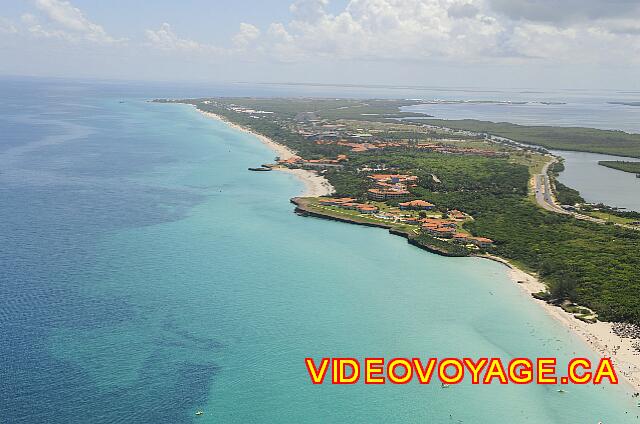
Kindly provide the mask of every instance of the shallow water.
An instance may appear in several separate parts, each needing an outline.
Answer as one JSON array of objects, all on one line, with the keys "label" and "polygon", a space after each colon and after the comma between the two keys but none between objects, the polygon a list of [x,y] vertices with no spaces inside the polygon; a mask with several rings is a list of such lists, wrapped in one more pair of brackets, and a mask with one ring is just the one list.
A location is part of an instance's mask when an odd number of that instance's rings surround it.
[{"label": "shallow water", "polygon": [[[142,100],[176,91],[135,87],[128,90],[67,84],[63,90],[58,84],[2,85],[5,101],[0,116],[0,223],[0,335],[0,421],[65,423],[362,422],[499,423],[634,422],[637,409],[626,393],[626,386],[569,387],[564,395],[547,386],[474,386],[467,384],[443,390],[436,384],[428,386],[313,386],[302,361],[307,356],[473,356],[556,356],[591,355],[586,346],[521,293],[501,265],[486,260],[442,258],[414,248],[386,231],[296,216],[287,200],[304,188],[294,177],[281,173],[253,173],[245,170],[275,156],[253,137],[201,116],[188,106],[149,104]],[[197,408],[205,411],[204,417],[194,417]]]}]

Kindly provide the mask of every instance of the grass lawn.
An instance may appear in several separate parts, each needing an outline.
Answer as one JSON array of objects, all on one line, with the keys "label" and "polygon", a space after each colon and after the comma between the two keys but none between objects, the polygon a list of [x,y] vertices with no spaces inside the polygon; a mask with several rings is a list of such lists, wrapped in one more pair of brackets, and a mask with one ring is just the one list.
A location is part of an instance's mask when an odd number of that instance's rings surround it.
[{"label": "grass lawn", "polygon": [[640,220],[636,219],[621,217],[604,212],[600,211],[593,211],[586,214],[592,216],[596,218],[602,219],[606,221],[611,222],[618,224],[622,224],[629,225],[633,222],[640,221]]}]

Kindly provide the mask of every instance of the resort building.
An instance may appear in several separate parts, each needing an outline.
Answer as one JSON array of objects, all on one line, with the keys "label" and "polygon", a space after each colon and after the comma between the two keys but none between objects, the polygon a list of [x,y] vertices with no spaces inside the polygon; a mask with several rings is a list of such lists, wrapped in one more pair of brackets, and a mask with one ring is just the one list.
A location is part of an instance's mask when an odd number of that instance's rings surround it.
[{"label": "resort building", "polygon": [[336,144],[338,145],[350,147],[352,152],[365,152],[369,150],[377,149],[378,147],[376,145],[369,143],[353,143],[342,141],[338,141]]},{"label": "resort building", "polygon": [[352,198],[322,198],[319,200],[319,204],[325,206],[338,206],[342,205],[346,203],[352,203],[356,202],[356,199]]},{"label": "resort building", "polygon": [[462,221],[467,219],[468,215],[456,209],[452,210],[449,210],[447,214],[449,218],[458,221]]},{"label": "resort building", "polygon": [[356,199],[350,198],[323,198],[318,201],[320,205],[325,206],[333,206],[338,207],[344,209],[352,210],[356,210],[360,213],[365,214],[374,214],[379,212],[379,208],[374,205],[369,204],[357,203]]},{"label": "resort building", "polygon": [[410,196],[410,192],[402,189],[394,190],[374,189],[370,189],[366,192],[369,199],[377,201],[396,200],[406,200]]},{"label": "resort building", "polygon": [[435,205],[423,200],[414,200],[412,201],[399,203],[399,206],[401,210],[429,210],[433,209]]},{"label": "resort building", "polygon": [[374,174],[367,177],[377,183],[398,184],[414,184],[418,182],[418,177],[409,175],[401,174]]},{"label": "resort building", "polygon": [[403,217],[402,219],[401,217],[401,222],[406,223],[404,224],[418,225],[420,224],[420,220],[418,218],[412,217]]},{"label": "resort building", "polygon": [[362,204],[358,206],[357,205],[357,209],[360,213],[367,214],[374,214],[378,212],[378,208],[374,206],[370,205]]},{"label": "resort building", "polygon": [[457,226],[456,222],[450,220],[435,218],[425,218],[421,220],[423,226],[434,225],[440,227],[456,228]]},{"label": "resort building", "polygon": [[472,237],[469,241],[473,244],[481,248],[485,248],[489,247],[493,244],[493,240],[492,240],[488,238],[480,237]]},{"label": "resort building", "polygon": [[319,162],[315,162],[307,161],[302,164],[303,169],[321,169],[336,168],[340,169],[344,166],[339,164],[333,163],[329,163],[321,161]]},{"label": "resort building", "polygon": [[348,161],[348,155],[338,155],[336,159],[312,159],[306,160],[301,158],[297,156],[293,156],[287,159],[278,160],[278,164],[286,166],[292,168],[290,167],[298,168],[296,167],[311,168],[342,168],[344,162]]},{"label": "resort building", "polygon": [[493,244],[493,240],[483,237],[475,237],[462,233],[456,233],[453,235],[453,239],[455,242],[467,244],[473,244],[480,248],[488,248]]},{"label": "resort building", "polygon": [[456,228],[444,227],[438,226],[434,224],[426,224],[422,226],[423,231],[433,236],[443,238],[452,238],[456,232]]},{"label": "resort building", "polygon": [[287,159],[281,159],[277,161],[279,164],[284,165],[298,165],[303,163],[304,161],[301,157],[297,156],[293,156]]},{"label": "resort building", "polygon": [[466,234],[462,233],[455,233],[452,238],[453,238],[453,241],[459,243],[468,243],[468,238],[470,237]]},{"label": "resort building", "polygon": [[336,199],[320,199],[318,203],[322,206],[334,206],[336,205],[335,200]]},{"label": "resort building", "polygon": [[[471,155],[487,157],[504,157],[508,156],[508,153],[499,151],[464,147],[457,147],[449,145],[445,145],[429,143],[418,143],[415,147],[419,149],[434,152],[445,154],[466,155]],[[448,140],[456,142],[460,140]]]}]

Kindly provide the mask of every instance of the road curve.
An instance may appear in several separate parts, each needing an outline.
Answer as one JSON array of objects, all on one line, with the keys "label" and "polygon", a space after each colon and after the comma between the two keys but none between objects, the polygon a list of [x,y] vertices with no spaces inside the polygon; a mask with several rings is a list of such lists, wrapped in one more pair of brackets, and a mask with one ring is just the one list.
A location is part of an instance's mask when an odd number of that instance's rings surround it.
[{"label": "road curve", "polygon": [[[554,157],[544,165],[541,173],[535,174],[532,178],[533,181],[532,186],[534,191],[536,202],[538,205],[548,211],[566,215],[570,215],[579,220],[588,221],[599,224],[607,224],[605,220],[571,211],[567,211],[558,205],[555,200],[551,183],[548,173],[549,166],[557,162],[557,158]],[[614,224],[614,225],[625,228],[636,230],[640,230],[640,228],[628,225],[620,224]]]}]

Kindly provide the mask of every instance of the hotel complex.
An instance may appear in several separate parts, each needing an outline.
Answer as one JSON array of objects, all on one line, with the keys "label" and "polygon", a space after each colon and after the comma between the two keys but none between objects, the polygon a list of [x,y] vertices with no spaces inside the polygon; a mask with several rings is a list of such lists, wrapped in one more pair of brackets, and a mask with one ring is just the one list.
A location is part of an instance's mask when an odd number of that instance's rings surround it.
[{"label": "hotel complex", "polygon": [[[434,216],[427,216],[428,210],[432,213],[437,206],[423,199],[408,200],[412,195],[408,188],[417,186],[418,177],[404,174],[374,174],[367,177],[376,187],[368,189],[366,193],[369,200],[379,204],[365,203],[359,203],[357,199],[349,197],[337,198],[319,197],[318,204],[325,207],[332,207],[347,211],[355,211],[362,216],[371,215],[375,218],[416,226],[415,232],[425,234],[438,239],[483,249],[489,247],[493,244],[493,240],[483,237],[475,237],[461,231],[461,224],[473,218],[458,209],[448,210],[444,213],[438,213]],[[392,201],[392,205],[384,205],[388,201]],[[397,202],[397,207],[393,206]]]}]

